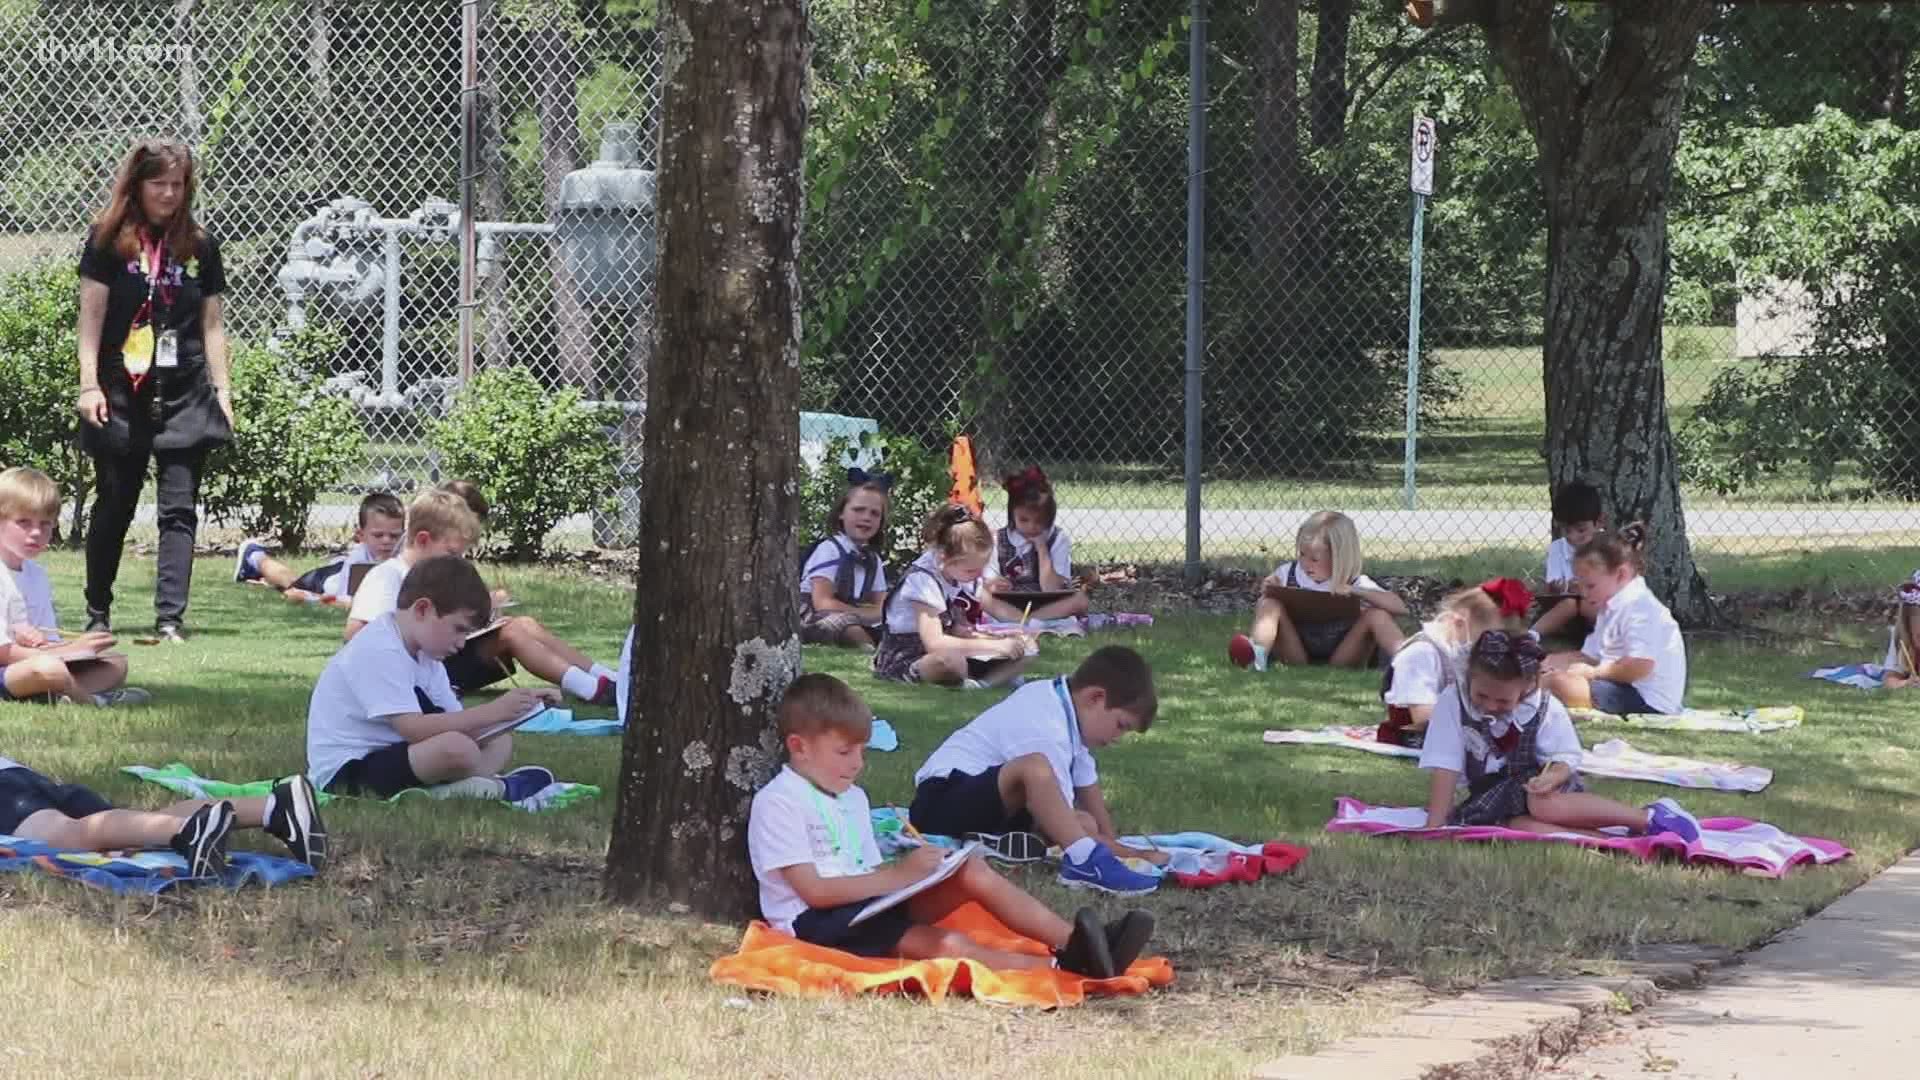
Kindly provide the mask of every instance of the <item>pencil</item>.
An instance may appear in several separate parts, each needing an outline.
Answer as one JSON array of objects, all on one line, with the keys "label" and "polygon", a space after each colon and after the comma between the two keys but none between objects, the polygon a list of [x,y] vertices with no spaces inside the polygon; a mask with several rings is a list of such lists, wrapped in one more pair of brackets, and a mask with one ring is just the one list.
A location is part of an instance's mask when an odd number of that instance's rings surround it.
[{"label": "pencil", "polygon": [[1019,628],[1023,631],[1030,617],[1033,605],[1031,600],[1025,606]]},{"label": "pencil", "polygon": [[924,847],[927,843],[925,837],[919,831],[909,820],[902,818],[903,833],[908,837],[918,841]]}]

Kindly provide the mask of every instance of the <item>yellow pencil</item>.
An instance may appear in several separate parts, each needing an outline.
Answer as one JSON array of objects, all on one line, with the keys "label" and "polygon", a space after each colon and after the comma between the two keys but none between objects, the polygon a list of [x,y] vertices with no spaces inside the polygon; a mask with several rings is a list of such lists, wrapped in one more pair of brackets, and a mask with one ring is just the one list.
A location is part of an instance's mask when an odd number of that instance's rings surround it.
[{"label": "yellow pencil", "polygon": [[1022,618],[1019,625],[1021,630],[1023,631],[1030,617],[1033,606],[1032,600],[1025,605]]},{"label": "yellow pencil", "polygon": [[909,820],[902,818],[903,831],[905,835],[920,842],[923,845],[927,844],[925,838],[912,824]]}]

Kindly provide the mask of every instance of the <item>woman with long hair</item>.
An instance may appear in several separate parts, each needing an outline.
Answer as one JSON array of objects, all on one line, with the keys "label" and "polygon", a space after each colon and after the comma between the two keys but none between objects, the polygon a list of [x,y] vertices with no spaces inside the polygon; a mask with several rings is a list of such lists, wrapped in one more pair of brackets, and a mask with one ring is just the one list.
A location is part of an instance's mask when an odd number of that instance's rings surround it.
[{"label": "woman with long hair", "polygon": [[146,139],[134,145],[120,165],[106,206],[95,215],[80,258],[78,341],[80,440],[96,465],[96,500],[86,544],[88,630],[110,630],[110,611],[124,544],[151,461],[156,473],[158,544],[155,633],[162,641],[182,641],[195,541],[200,473],[206,453],[232,438],[232,411],[222,297],[227,286],[217,240],[195,222],[192,209],[195,187],[194,160],[184,143]]}]

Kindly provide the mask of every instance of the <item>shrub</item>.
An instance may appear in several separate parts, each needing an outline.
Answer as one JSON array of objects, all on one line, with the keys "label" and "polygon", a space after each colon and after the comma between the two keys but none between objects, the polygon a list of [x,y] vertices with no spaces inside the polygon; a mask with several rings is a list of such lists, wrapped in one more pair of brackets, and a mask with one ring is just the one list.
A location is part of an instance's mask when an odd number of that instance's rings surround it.
[{"label": "shrub", "polygon": [[607,432],[620,421],[617,408],[584,406],[577,389],[548,390],[523,366],[486,369],[458,393],[448,417],[431,425],[430,442],[442,455],[446,474],[476,483],[488,501],[495,525],[504,524],[504,554],[511,559],[537,559],[549,532],[569,514],[614,510],[619,448]]},{"label": "shrub", "polygon": [[235,417],[233,442],[209,455],[202,482],[202,499],[211,520],[239,523],[249,535],[275,536],[288,551],[304,546],[310,513],[320,494],[338,486],[352,466],[363,459],[366,438],[355,406],[348,400],[320,392],[328,361],[342,343],[337,334],[309,328],[278,349],[240,344],[233,349],[231,380]]},{"label": "shrub", "polygon": [[48,474],[75,509],[74,536],[84,535],[85,502],[93,487],[92,462],[77,443],[79,421],[75,406],[78,389],[77,339],[78,277],[72,265],[48,261],[5,276],[0,282],[0,466],[31,466]]},{"label": "shrub", "polygon": [[944,453],[929,450],[908,436],[868,433],[855,440],[839,436],[828,441],[819,467],[805,471],[800,512],[800,541],[803,547],[828,534],[825,518],[846,487],[846,468],[859,459],[864,449],[874,461],[871,469],[891,473],[894,479],[889,505],[887,534],[876,545],[888,567],[902,567],[920,555],[919,527],[927,515],[946,501],[952,485]]}]

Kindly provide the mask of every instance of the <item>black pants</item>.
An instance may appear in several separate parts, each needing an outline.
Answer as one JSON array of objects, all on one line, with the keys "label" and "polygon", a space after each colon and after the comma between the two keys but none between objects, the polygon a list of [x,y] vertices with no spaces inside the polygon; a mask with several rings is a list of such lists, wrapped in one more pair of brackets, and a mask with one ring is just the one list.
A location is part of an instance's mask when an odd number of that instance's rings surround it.
[{"label": "black pants", "polygon": [[[159,535],[155,603],[156,623],[182,624],[188,601],[198,520],[197,505],[203,450],[155,451],[151,454],[157,476],[157,522]],[[148,468],[149,454],[137,452],[123,456],[95,455],[96,497],[86,543],[86,599],[90,612],[105,613],[112,608],[114,583],[121,563],[126,535],[135,515]]]}]

